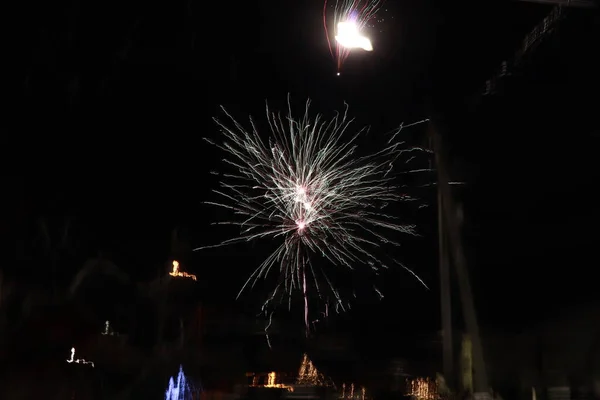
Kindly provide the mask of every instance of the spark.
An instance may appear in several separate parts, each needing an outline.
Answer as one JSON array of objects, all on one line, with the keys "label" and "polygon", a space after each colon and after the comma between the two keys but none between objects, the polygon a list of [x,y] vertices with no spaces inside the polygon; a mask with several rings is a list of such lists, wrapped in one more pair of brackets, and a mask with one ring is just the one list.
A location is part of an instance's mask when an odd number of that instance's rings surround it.
[{"label": "spark", "polygon": [[380,299],[380,300],[384,298],[384,296],[380,290],[378,288],[374,287],[375,292],[377,293]]},{"label": "spark", "polygon": [[[362,33],[370,24],[381,7],[383,0],[335,0],[332,16],[328,11],[329,5],[327,0],[325,0],[323,11],[323,23],[327,41],[330,52],[336,63],[337,73],[338,77],[343,64],[352,50],[359,49],[366,51],[372,51],[373,47],[369,38]],[[333,37],[335,40],[333,45],[330,34],[330,30],[333,30]]]},{"label": "spark", "polygon": [[272,347],[269,334],[269,328],[271,327],[272,323],[272,318],[273,314],[271,313],[268,318],[268,323],[266,324],[264,329],[266,341],[269,348],[270,349],[272,349]]},{"label": "spark", "polygon": [[[385,245],[399,246],[395,235],[416,235],[415,226],[403,223],[391,213],[383,210],[387,205],[412,200],[399,191],[392,173],[394,163],[403,155],[420,149],[403,147],[403,142],[393,141],[371,154],[360,157],[358,141],[367,130],[351,131],[352,119],[347,116],[348,107],[328,120],[319,115],[311,117],[307,100],[304,117],[293,119],[289,97],[287,116],[265,109],[270,133],[268,142],[262,138],[254,121],[250,118],[251,129],[247,130],[223,108],[229,123],[215,119],[224,139],[223,144],[204,138],[227,154],[223,162],[233,170],[224,174],[219,188],[213,191],[222,201],[208,201],[204,203],[228,210],[234,218],[213,224],[239,227],[239,235],[214,245],[198,247],[195,251],[269,238],[276,247],[250,276],[239,292],[238,296],[274,271],[279,273],[278,281],[261,308],[271,324],[271,305],[287,296],[290,305],[293,292],[299,292],[303,300],[305,326],[308,335],[310,298],[315,298],[326,306],[324,315],[328,314],[328,303],[333,302],[336,312],[349,309],[332,278],[345,272],[352,273],[356,269],[377,274],[393,265],[406,269],[426,287],[425,283],[412,271],[393,259],[385,261],[377,255]],[[401,127],[390,133],[394,139]]]}]

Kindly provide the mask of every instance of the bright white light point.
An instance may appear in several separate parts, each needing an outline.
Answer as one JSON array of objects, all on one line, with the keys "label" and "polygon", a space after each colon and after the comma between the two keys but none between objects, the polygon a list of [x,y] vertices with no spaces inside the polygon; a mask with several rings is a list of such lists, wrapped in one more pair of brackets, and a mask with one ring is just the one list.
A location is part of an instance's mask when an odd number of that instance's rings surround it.
[{"label": "bright white light point", "polygon": [[336,41],[343,47],[349,49],[360,48],[366,51],[372,51],[373,49],[371,42],[367,37],[361,35],[357,26],[354,22],[346,21],[348,22],[339,22],[337,26],[337,34],[335,37]]},{"label": "bright white light point", "polygon": [[340,76],[340,72],[339,73],[338,71],[337,76]]},{"label": "bright white light point", "polygon": [[303,230],[305,227],[305,222],[303,221],[297,221],[296,223],[298,227],[299,230]]}]

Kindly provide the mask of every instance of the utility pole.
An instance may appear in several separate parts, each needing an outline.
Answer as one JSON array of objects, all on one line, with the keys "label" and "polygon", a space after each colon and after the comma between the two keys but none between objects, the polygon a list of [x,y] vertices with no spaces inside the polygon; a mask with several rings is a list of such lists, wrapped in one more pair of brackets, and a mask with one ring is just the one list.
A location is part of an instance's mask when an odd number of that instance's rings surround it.
[{"label": "utility pole", "polygon": [[[440,271],[441,279],[447,278],[441,282],[442,290],[442,302],[444,302],[444,296],[450,297],[449,289],[450,281],[448,254],[452,256],[453,264],[456,272],[463,314],[467,331],[472,340],[474,379],[474,399],[480,399],[491,398],[490,394],[482,347],[473,299],[462,244],[460,226],[458,219],[458,209],[451,194],[448,176],[446,168],[447,164],[444,160],[442,139],[433,122],[430,122],[429,129],[432,138],[438,176],[438,194],[440,201],[440,220],[444,223],[440,224],[440,239],[445,248],[440,248]],[[450,318],[450,311],[443,309],[446,305],[442,304],[442,323],[447,325]],[[445,348],[444,357],[451,355],[451,351]],[[450,361],[444,360],[444,366],[455,361],[451,359]],[[443,268],[447,272],[442,272]]]},{"label": "utility pole", "polygon": [[[441,185],[437,183],[438,194],[438,251],[439,263],[440,285],[440,304],[442,327],[443,372],[447,385],[451,388],[455,387],[456,380],[454,372],[453,339],[451,296],[450,266],[448,257],[447,240],[443,215],[443,199]],[[441,180],[439,173],[442,167],[441,165],[435,165],[438,172],[438,181],[439,183]]]}]

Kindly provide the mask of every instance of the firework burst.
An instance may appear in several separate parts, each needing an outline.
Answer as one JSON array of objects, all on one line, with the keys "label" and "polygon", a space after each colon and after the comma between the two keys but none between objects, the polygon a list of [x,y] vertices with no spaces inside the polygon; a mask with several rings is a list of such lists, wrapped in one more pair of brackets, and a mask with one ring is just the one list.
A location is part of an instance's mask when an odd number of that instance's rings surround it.
[{"label": "firework burst", "polygon": [[[381,7],[383,0],[334,0],[334,5],[325,0],[323,11],[323,22],[329,49],[336,63],[337,75],[339,75],[343,64],[352,49],[359,48],[366,51],[372,51],[373,49],[371,42],[363,33],[368,24],[375,16]],[[333,31],[333,38],[330,37],[330,31]],[[332,23],[328,29],[328,22]],[[333,9],[332,13],[329,9]]]},{"label": "firework burst", "polygon": [[[348,118],[346,105],[344,112],[328,120],[319,115],[310,117],[308,100],[302,119],[294,119],[288,97],[288,114],[284,117],[267,109],[266,114],[270,133],[267,141],[260,135],[256,123],[250,118],[249,131],[238,122],[223,108],[228,123],[215,119],[224,140],[218,143],[205,137],[208,142],[222,150],[226,155],[224,161],[233,172],[223,174],[219,189],[214,190],[221,200],[206,203],[227,209],[234,219],[216,223],[218,225],[232,225],[238,227],[240,234],[216,245],[200,247],[196,250],[264,239],[269,240],[277,246],[251,275],[240,293],[273,272],[277,272],[278,280],[263,307],[264,312],[287,298],[290,303],[293,293],[300,293],[303,300],[305,325],[309,327],[309,298],[322,300],[325,315],[331,302],[337,310],[346,308],[345,303],[332,278],[343,271],[350,272],[359,267],[375,273],[392,265],[402,265],[392,261],[385,262],[376,255],[383,245],[398,245],[394,238],[400,234],[415,235],[415,225],[405,224],[385,211],[388,204],[411,200],[394,183],[398,177],[392,174],[394,164],[403,154],[424,151],[419,148],[406,148],[395,139],[402,128],[394,130],[385,146],[378,151],[365,156],[359,156],[358,140],[368,129],[351,132],[352,119]],[[379,289],[372,287],[380,295]]]}]

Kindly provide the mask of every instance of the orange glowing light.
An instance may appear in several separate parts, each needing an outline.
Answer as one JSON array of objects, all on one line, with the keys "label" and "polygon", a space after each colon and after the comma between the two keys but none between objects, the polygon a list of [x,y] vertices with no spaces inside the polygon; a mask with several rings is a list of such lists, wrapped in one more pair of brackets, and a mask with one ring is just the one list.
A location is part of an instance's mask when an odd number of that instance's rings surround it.
[{"label": "orange glowing light", "polygon": [[428,378],[417,378],[408,381],[408,387],[409,395],[419,400],[436,400],[440,398],[438,393],[437,386],[435,381]]},{"label": "orange glowing light", "polygon": [[189,278],[195,281],[197,280],[196,276],[192,274],[189,274],[185,272],[179,271],[179,267],[180,265],[178,261],[174,260],[172,263],[173,269],[172,267],[172,271],[168,274],[174,277],[178,277]]},{"label": "orange glowing light", "polygon": [[277,376],[276,372],[270,372],[267,377],[267,384],[263,387],[270,388],[281,388],[286,389],[289,391],[293,391],[293,387],[284,384],[278,383],[277,382]]},{"label": "orange glowing light", "polygon": [[342,385],[342,391],[338,398],[345,400],[366,400],[367,398],[366,388],[362,385],[359,392],[355,390],[355,384],[351,383],[348,387],[344,382]]},{"label": "orange glowing light", "polygon": [[276,379],[276,373],[274,372],[270,372],[268,375],[268,381],[266,386],[269,387],[273,387],[271,386],[275,385]]},{"label": "orange glowing light", "polygon": [[249,374],[253,377],[251,387],[259,387],[270,388],[285,389],[291,392],[293,391],[293,387],[291,386],[276,382],[278,381],[276,372],[269,372],[267,375],[267,383],[262,385],[258,383],[258,376],[253,374]]},{"label": "orange glowing light", "polygon": [[304,354],[299,371],[297,380],[297,384],[303,385],[322,386],[327,386],[325,378],[316,368],[306,354]]}]

